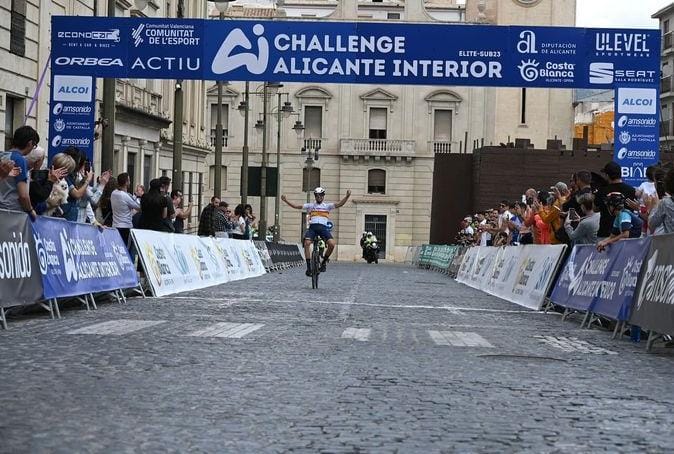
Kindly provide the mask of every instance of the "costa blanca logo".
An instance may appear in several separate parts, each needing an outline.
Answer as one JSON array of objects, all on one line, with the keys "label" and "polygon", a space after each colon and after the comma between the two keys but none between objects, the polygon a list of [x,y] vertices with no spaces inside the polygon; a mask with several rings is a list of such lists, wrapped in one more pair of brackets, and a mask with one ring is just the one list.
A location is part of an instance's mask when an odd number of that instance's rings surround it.
[{"label": "costa blanca logo", "polygon": [[538,78],[539,74],[538,68],[539,64],[536,60],[531,59],[526,61],[522,60],[521,65],[517,66],[520,71],[521,76],[525,81],[529,82],[533,82]]},{"label": "costa blanca logo", "polygon": [[621,160],[625,159],[628,153],[628,151],[626,147],[622,147],[618,152],[617,157]]},{"label": "costa blanca logo", "polygon": [[621,128],[625,127],[628,123],[629,118],[625,115],[624,115],[620,117],[618,121],[618,126]]},{"label": "costa blanca logo", "polygon": [[590,64],[589,72],[590,80],[590,84],[612,84],[614,80],[614,67],[613,63],[601,62],[594,62]]},{"label": "costa blanca logo", "polygon": [[63,104],[59,103],[56,103],[53,109],[53,114],[57,116],[61,114],[63,110]]},{"label": "costa blanca logo", "polygon": [[137,27],[132,29],[132,37],[134,40],[134,47],[138,47],[144,41],[141,35],[145,27],[145,24],[141,24]]},{"label": "costa blanca logo", "polygon": [[62,137],[61,135],[57,135],[52,139],[52,143],[51,141],[53,147],[58,147],[61,145],[62,141]]},{"label": "costa blanca logo", "polygon": [[65,129],[66,125],[64,121],[60,118],[55,121],[53,126],[55,131],[60,132],[61,132]]},{"label": "costa blanca logo", "polygon": [[624,145],[626,145],[630,143],[631,139],[631,135],[626,131],[622,131],[619,135],[619,141]]},{"label": "costa blanca logo", "polygon": [[528,54],[534,54],[538,53],[536,45],[536,36],[534,32],[530,30],[524,30],[519,34],[520,40],[517,45],[517,49],[519,53]]},{"label": "costa blanca logo", "polygon": [[78,273],[76,263],[76,259],[70,246],[68,237],[66,232],[62,231],[59,236],[60,238],[62,252],[63,258],[63,262],[66,278],[68,282],[74,281],[78,281]]},{"label": "costa blanca logo", "polygon": [[250,52],[243,52],[232,55],[233,52],[238,46],[248,50],[252,49],[252,43],[240,28],[233,29],[227,36],[220,47],[212,63],[211,69],[214,74],[223,74],[244,66],[251,74],[261,74],[265,72],[267,68],[269,59],[269,44],[266,38],[262,36],[264,32],[264,27],[260,23],[253,26],[253,32],[257,37],[257,41],[258,53]]}]

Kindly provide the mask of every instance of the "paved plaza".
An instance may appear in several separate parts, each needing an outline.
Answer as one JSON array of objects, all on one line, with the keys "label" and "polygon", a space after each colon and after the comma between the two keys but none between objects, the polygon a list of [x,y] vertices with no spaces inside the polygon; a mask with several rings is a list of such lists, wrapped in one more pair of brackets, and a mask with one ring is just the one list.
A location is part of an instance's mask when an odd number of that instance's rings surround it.
[{"label": "paved plaza", "polygon": [[10,319],[9,331],[0,331],[0,367],[3,387],[0,396],[0,452],[198,452],[218,453],[297,452],[533,452],[671,452],[674,438],[674,348],[645,353],[645,345],[611,339],[609,331],[579,329],[579,317],[562,322],[558,313],[532,312],[457,283],[443,275],[402,266],[353,264],[333,264],[321,278],[321,289],[314,291],[301,268],[165,298],[130,299],[126,305],[102,303],[97,311],[62,310],[63,320],[54,321],[40,314]]}]

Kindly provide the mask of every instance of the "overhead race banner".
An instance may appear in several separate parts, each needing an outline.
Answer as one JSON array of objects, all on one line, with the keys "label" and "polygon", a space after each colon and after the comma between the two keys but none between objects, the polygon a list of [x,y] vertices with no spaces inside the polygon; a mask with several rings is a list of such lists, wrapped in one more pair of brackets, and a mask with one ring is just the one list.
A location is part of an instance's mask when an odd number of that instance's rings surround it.
[{"label": "overhead race banner", "polygon": [[138,283],[136,271],[125,245],[116,229],[99,229],[89,224],[82,224],[49,217],[39,217],[32,225],[44,292],[44,299],[57,298],[136,287]]},{"label": "overhead race banner", "polygon": [[42,284],[38,259],[35,250],[35,245],[32,233],[31,223],[26,213],[0,210],[0,215],[2,219],[2,227],[0,231],[0,307],[8,307],[32,303],[40,299],[42,295]]},{"label": "overhead race banner", "polygon": [[578,245],[574,247],[561,272],[550,297],[553,303],[576,310],[593,312],[620,321],[627,320],[634,300],[640,271],[652,237],[639,239],[624,240],[613,244],[604,252],[599,253],[594,245]]},{"label": "overhead race banner", "polygon": [[637,186],[646,180],[646,168],[659,162],[659,95],[658,88],[638,88],[618,87],[616,91],[614,111],[614,160],[620,164],[622,169],[622,178],[626,183]]},{"label": "overhead race banner", "polygon": [[488,26],[460,24],[398,24],[365,22],[212,20],[156,18],[119,18],[52,16],[52,69],[54,74],[125,78],[224,80],[276,80],[288,82],[355,83],[585,88],[613,88],[619,85],[656,87],[659,81],[660,30],[598,29],[555,27]]},{"label": "overhead race banner", "polygon": [[49,131],[48,154],[50,158],[71,146],[75,146],[85,153],[89,161],[93,163],[94,145],[95,113],[96,113],[95,80],[91,75],[63,75],[55,74],[52,70],[49,121]]},{"label": "overhead race banner", "polygon": [[658,235],[652,237],[651,246],[645,258],[644,268],[638,283],[634,306],[629,323],[663,334],[674,335],[674,234]]}]

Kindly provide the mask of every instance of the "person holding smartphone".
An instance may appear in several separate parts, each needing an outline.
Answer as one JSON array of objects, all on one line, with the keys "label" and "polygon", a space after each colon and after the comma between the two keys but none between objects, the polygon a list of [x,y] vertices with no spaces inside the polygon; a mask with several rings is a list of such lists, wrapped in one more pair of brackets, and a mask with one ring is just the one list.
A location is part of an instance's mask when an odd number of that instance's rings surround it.
[{"label": "person holding smartphone", "polygon": [[[597,240],[597,234],[600,224],[600,213],[595,211],[594,201],[595,197],[592,193],[585,193],[576,198],[582,212],[582,217],[576,212],[575,208],[570,208],[564,223],[564,228],[571,241],[571,245],[588,244],[596,244]],[[578,222],[577,227],[573,227],[573,222]]]}]

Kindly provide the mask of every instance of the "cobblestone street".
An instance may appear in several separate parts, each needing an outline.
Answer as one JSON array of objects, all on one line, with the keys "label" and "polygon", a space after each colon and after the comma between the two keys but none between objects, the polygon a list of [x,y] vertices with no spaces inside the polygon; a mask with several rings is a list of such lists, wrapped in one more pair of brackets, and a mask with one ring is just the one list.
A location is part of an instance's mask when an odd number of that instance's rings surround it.
[{"label": "cobblestone street", "polygon": [[401,266],[334,263],[322,277],[316,292],[301,268],[166,298],[130,299],[126,305],[101,304],[98,311],[63,310],[63,319],[55,322],[40,314],[10,320],[9,330],[0,332],[0,364],[3,388],[0,397],[0,452],[7,452],[443,452],[671,452],[674,435],[674,352],[669,348],[646,354],[645,345],[612,339],[609,331],[579,329],[579,317],[562,322],[558,313],[533,312],[458,284],[444,275]]}]

